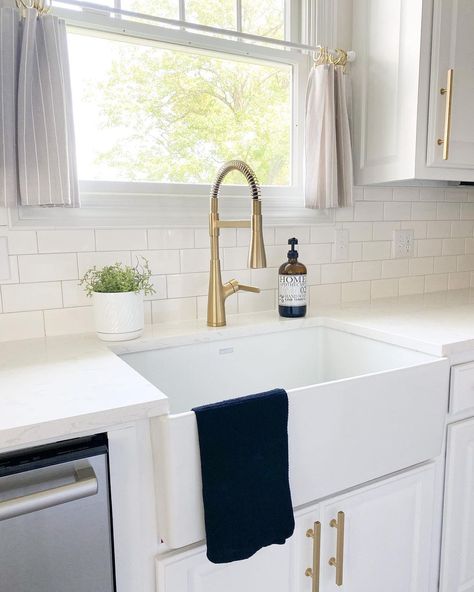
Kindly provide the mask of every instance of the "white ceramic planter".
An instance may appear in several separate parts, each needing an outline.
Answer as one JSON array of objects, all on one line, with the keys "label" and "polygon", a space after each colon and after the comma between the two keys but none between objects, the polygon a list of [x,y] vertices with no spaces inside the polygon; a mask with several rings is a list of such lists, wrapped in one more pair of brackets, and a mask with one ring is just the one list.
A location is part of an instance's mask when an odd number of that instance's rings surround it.
[{"label": "white ceramic planter", "polygon": [[137,338],[142,334],[144,326],[144,301],[142,292],[104,293],[93,292],[93,297],[95,324],[98,337],[105,341],[123,341]]}]

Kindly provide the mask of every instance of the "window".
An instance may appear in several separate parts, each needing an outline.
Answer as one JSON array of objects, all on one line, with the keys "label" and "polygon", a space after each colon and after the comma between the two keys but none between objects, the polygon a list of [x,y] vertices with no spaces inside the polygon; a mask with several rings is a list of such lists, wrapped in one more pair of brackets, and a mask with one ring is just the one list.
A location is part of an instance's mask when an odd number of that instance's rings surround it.
[{"label": "window", "polygon": [[[301,194],[302,163],[300,135],[308,59],[306,55],[269,43],[268,39],[290,39],[298,13],[295,0],[147,0],[101,1],[104,11],[69,8],[56,11],[67,20],[81,190],[89,193],[206,195],[219,166],[228,159],[241,158],[251,165],[270,195],[292,197]],[[158,23],[116,14],[107,10],[107,5],[154,16],[236,31],[261,38],[239,38],[212,31],[173,26],[165,22]],[[237,196],[244,193],[245,180],[237,173],[228,177],[227,182],[236,186],[228,192]]]}]

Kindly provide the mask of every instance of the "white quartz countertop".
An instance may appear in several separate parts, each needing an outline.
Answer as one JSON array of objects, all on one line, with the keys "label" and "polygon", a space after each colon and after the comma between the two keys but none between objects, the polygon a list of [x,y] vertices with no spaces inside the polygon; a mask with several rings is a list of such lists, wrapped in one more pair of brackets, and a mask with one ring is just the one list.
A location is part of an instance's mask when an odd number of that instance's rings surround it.
[{"label": "white quartz countertop", "polygon": [[229,316],[227,326],[222,328],[208,328],[204,320],[163,324],[147,327],[143,337],[132,341],[105,345],[93,335],[68,336],[0,343],[0,451],[84,433],[105,431],[112,426],[166,413],[169,401],[161,391],[149,383],[124,362],[116,354],[216,340],[254,334],[321,325],[396,344],[439,356],[450,356],[474,351],[474,290],[461,290],[395,299],[344,307],[319,309],[303,319],[280,319],[276,312]]},{"label": "white quartz countertop", "polygon": [[15,341],[0,344],[0,450],[8,449],[89,432],[105,431],[112,426],[165,413],[168,409],[168,400],[159,390],[149,383],[107,348],[93,335]]}]

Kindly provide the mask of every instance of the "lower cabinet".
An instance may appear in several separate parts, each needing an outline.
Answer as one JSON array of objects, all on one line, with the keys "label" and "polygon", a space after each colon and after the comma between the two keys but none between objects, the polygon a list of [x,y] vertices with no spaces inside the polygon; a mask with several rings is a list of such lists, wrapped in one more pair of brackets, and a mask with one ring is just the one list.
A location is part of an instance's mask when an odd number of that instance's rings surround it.
[{"label": "lower cabinet", "polygon": [[441,563],[440,592],[474,592],[474,418],[448,425],[445,501]]},{"label": "lower cabinet", "polygon": [[157,592],[330,592],[340,590],[350,592],[433,592],[431,572],[437,567],[433,528],[435,477],[435,466],[430,464],[360,488],[297,512],[295,533],[285,545],[265,548],[248,560],[224,565],[214,565],[207,560],[204,546],[162,555],[157,560]]}]

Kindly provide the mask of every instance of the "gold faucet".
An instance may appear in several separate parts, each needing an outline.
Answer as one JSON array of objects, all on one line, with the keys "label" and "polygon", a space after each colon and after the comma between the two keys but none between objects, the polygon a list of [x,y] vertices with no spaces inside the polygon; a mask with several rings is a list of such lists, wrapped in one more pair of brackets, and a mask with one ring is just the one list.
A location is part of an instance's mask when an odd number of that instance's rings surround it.
[{"label": "gold faucet", "polygon": [[[240,290],[259,293],[261,289],[254,287],[240,284],[237,280],[233,279],[226,283],[222,283],[219,253],[219,228],[251,228],[251,236],[248,261],[249,268],[266,268],[266,258],[263,238],[260,191],[260,186],[255,174],[248,164],[240,160],[233,160],[224,164],[218,172],[216,179],[211,189],[210,202],[209,228],[211,253],[208,302],[207,325],[217,327],[226,325],[225,306],[226,298]],[[251,220],[223,221],[219,220],[218,205],[218,196],[220,187],[227,174],[234,170],[240,171],[244,175],[251,190],[252,206]]]}]

